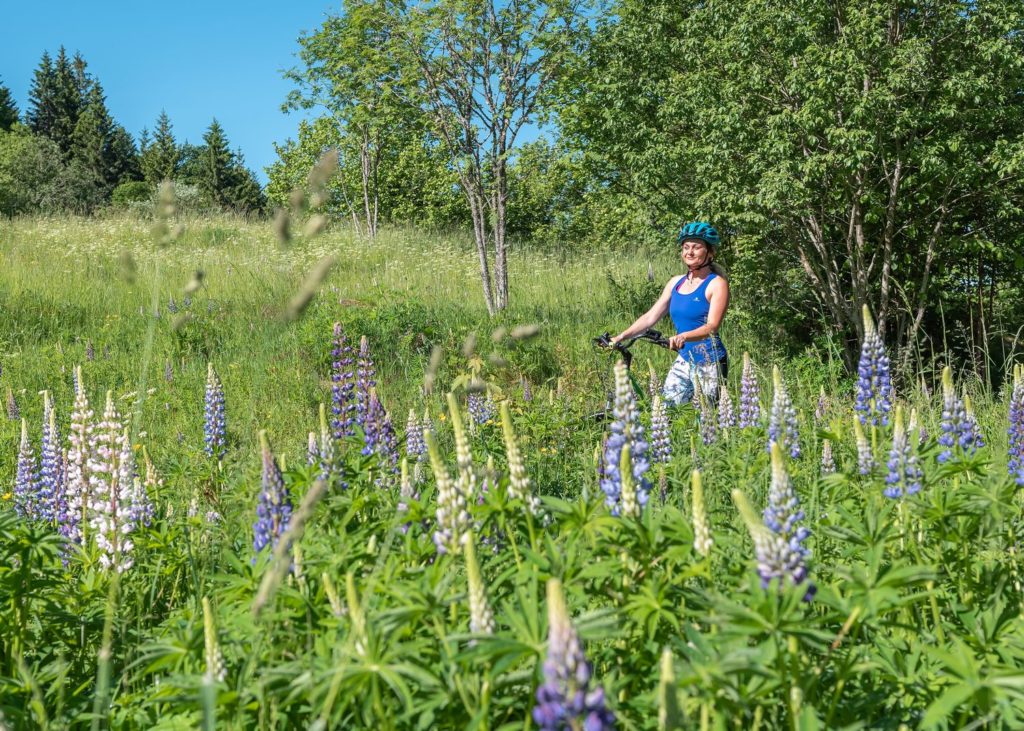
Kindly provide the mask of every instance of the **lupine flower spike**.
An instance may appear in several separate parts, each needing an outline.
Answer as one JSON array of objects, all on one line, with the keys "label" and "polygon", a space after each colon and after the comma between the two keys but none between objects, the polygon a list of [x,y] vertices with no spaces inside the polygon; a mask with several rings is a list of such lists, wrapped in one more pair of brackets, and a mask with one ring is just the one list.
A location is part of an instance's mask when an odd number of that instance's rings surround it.
[{"label": "lupine flower spike", "polygon": [[885,352],[884,345],[872,319],[868,307],[864,304],[863,313],[864,336],[858,368],[855,409],[862,424],[888,425],[888,415],[892,407],[892,389],[889,360]]},{"label": "lupine flower spike", "polygon": [[413,484],[419,484],[423,478],[422,466],[427,457],[427,451],[425,442],[423,438],[424,425],[417,416],[414,410],[410,409],[406,427],[406,456],[414,463],[412,478]]},{"label": "lupine flower spike", "polygon": [[719,389],[719,401],[718,405],[719,427],[725,433],[729,428],[736,427],[738,423],[730,393],[726,385],[722,383]]},{"label": "lupine flower spike", "polygon": [[[604,460],[604,476],[600,483],[606,497],[606,503],[613,513],[618,515],[625,500],[636,501],[640,510],[646,505],[651,487],[646,477],[649,466],[648,450],[649,446],[645,439],[631,384],[624,363],[620,361],[614,366],[615,382],[614,420],[611,426],[611,432],[605,445]],[[629,462],[631,466],[631,482],[637,493],[623,498],[624,480],[620,470],[623,448],[629,445]]]},{"label": "lupine flower spike", "polygon": [[822,445],[821,474],[824,475],[831,474],[836,472],[836,467],[834,459],[831,440],[827,439],[824,439]]},{"label": "lupine flower spike", "polygon": [[938,444],[944,448],[937,458],[941,464],[954,458],[955,454],[960,457],[972,455],[976,448],[983,445],[976,421],[968,411],[964,401],[957,396],[953,383],[951,370],[948,365],[942,372],[943,396],[943,407],[941,425],[941,434],[938,439]]},{"label": "lupine flower spike", "polygon": [[522,377],[522,393],[523,401],[526,403],[532,402],[533,398],[532,390],[530,382],[526,377]]},{"label": "lupine flower spike", "polygon": [[333,327],[331,382],[332,380],[332,427],[334,440],[338,440],[354,434],[355,416],[355,373],[353,367],[352,349],[340,324],[336,322]]},{"label": "lupine flower spike", "polygon": [[773,366],[773,381],[774,391],[768,430],[768,449],[773,444],[778,443],[794,460],[801,455],[796,412],[783,380],[778,366]]},{"label": "lupine flower spike", "polygon": [[693,470],[691,474],[692,504],[692,514],[694,534],[694,549],[703,557],[708,557],[713,546],[713,541],[705,506],[701,474],[699,470]]},{"label": "lupine flower spike", "polygon": [[828,404],[823,384],[819,390],[819,395],[815,410],[815,424],[823,424],[826,418],[828,410]]},{"label": "lupine flower spike", "polygon": [[1015,480],[1017,485],[1024,486],[1024,365],[1017,365],[1014,372],[1013,385],[1009,406],[1008,449],[1008,468],[1011,477]]},{"label": "lupine flower spike", "polygon": [[204,629],[205,661],[205,668],[204,679],[209,683],[225,681],[226,676],[226,668],[217,637],[217,631],[213,612],[208,598],[204,596],[202,602]]},{"label": "lupine flower spike", "polygon": [[18,514],[29,519],[36,519],[39,515],[39,483],[38,464],[28,434],[27,421],[22,418],[21,440],[18,454],[13,493],[15,505]]},{"label": "lupine flower spike", "polygon": [[709,445],[713,443],[717,440],[717,425],[714,412],[714,408],[709,397],[704,392],[700,378],[696,377],[693,379],[694,389],[694,399],[699,411],[700,431],[703,445]]},{"label": "lupine flower spike", "polygon": [[132,566],[131,552],[134,546],[130,536],[136,526],[131,513],[134,465],[126,461],[126,454],[131,452],[126,430],[116,409],[112,392],[108,391],[104,412],[93,433],[93,449],[88,463],[90,496],[89,509],[89,523],[101,551],[100,562],[106,568],[122,572]]},{"label": "lupine flower spike", "polygon": [[496,406],[492,396],[489,392],[485,395],[474,391],[470,391],[467,396],[467,401],[468,409],[471,419],[473,425],[483,425],[493,420],[496,415]]},{"label": "lupine flower spike", "polygon": [[82,544],[84,540],[84,532],[88,523],[87,514],[91,498],[90,464],[93,448],[94,414],[90,407],[82,377],[81,366],[75,366],[75,379],[78,386],[71,416],[69,434],[70,447],[66,462],[66,479],[67,515],[61,526],[61,533],[72,542]]},{"label": "lupine flower spike", "polygon": [[470,631],[475,634],[494,634],[495,624],[493,612],[487,600],[485,588],[475,550],[474,534],[470,531],[465,542],[464,556],[466,564],[470,613]]},{"label": "lupine flower spike", "polygon": [[652,362],[648,358],[647,363],[649,372],[648,385],[648,396],[652,400],[660,394],[660,390],[661,382],[655,369]]},{"label": "lupine flower spike", "polygon": [[6,390],[6,410],[8,419],[12,421],[16,421],[21,418],[20,411],[14,395],[9,385]]},{"label": "lupine flower spike", "polygon": [[40,453],[41,465],[39,487],[39,517],[44,521],[53,522],[57,517],[64,499],[64,476],[60,443],[61,441],[56,422],[56,413],[48,391],[43,391],[44,403],[42,435]]},{"label": "lupine flower spike", "polygon": [[371,390],[376,387],[376,375],[374,363],[370,353],[367,336],[362,336],[360,341],[355,389],[355,423],[364,427],[369,408]]},{"label": "lupine flower spike", "polygon": [[741,385],[739,424],[740,429],[757,426],[761,418],[760,395],[758,383],[749,354],[744,351]]},{"label": "lupine flower spike", "polygon": [[319,443],[317,435],[314,431],[308,431],[307,448],[307,466],[319,466]]},{"label": "lupine flower spike", "polygon": [[855,415],[853,421],[858,460],[858,469],[861,475],[868,475],[872,473],[877,465],[873,453],[872,447],[865,433],[859,418]]},{"label": "lupine flower spike", "polygon": [[437,486],[436,530],[432,536],[438,553],[457,553],[469,528],[470,516],[466,508],[466,497],[459,489],[458,485],[451,477],[441,457],[432,432],[425,430],[424,435]]},{"label": "lupine flower spike", "polygon": [[896,410],[892,445],[887,463],[888,471],[886,478],[887,488],[883,491],[886,497],[896,499],[915,494],[921,490],[922,471],[918,464],[918,458],[913,452],[909,437],[904,428],[902,407],[897,406]]},{"label": "lupine flower spike", "polygon": [[[328,419],[326,405],[321,403],[319,409],[319,439],[317,447],[317,464],[319,468],[319,479],[342,488],[347,488],[347,483],[340,479],[340,466],[337,462],[337,449],[331,424]],[[332,480],[337,480],[333,484]]]},{"label": "lupine flower spike", "polygon": [[362,451],[363,455],[377,454],[384,470],[393,473],[397,472],[399,455],[397,438],[390,418],[380,401],[375,388],[371,389],[367,412],[364,423],[364,446]]},{"label": "lupine flower spike", "polygon": [[224,394],[222,385],[212,363],[208,363],[208,375],[206,385],[204,404],[204,433],[205,451],[207,455],[218,460],[222,460],[226,449],[226,423]]},{"label": "lupine flower spike", "polygon": [[603,689],[599,686],[592,688],[592,669],[583,652],[582,645],[570,618],[563,593],[561,582],[555,578],[550,578],[547,585],[548,617],[548,655],[543,667],[545,680],[536,691],[537,703],[532,712],[533,720],[542,731],[562,731],[566,729],[584,729],[588,731],[606,731],[614,728],[615,715],[607,708]]},{"label": "lupine flower spike", "polygon": [[474,500],[477,486],[475,470],[473,466],[471,449],[459,406],[454,394],[448,393],[447,399],[453,431],[456,452],[457,472],[456,482],[458,491],[467,501]]},{"label": "lupine flower spike", "polygon": [[669,423],[666,406],[657,392],[653,397],[652,402],[651,425],[651,461],[655,463],[666,463],[671,460],[672,450],[669,429]]},{"label": "lupine flower spike", "polygon": [[259,435],[262,470],[261,487],[257,508],[257,519],[254,524],[254,550],[257,554],[267,546],[274,547],[288,526],[292,511],[291,500],[280,469],[274,459],[267,433],[264,429]]},{"label": "lupine flower spike", "polygon": [[510,499],[516,499],[524,501],[529,512],[534,515],[538,514],[540,510],[539,499],[532,494],[529,476],[527,475],[522,455],[517,442],[512,424],[510,409],[507,402],[502,402],[500,409],[502,428],[509,470],[508,495]]}]

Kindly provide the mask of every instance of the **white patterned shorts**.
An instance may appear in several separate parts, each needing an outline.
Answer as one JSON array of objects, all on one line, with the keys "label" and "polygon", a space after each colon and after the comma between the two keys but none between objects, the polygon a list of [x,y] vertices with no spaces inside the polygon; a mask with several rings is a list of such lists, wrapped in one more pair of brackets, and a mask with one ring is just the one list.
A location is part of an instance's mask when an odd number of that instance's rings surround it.
[{"label": "white patterned shorts", "polygon": [[718,396],[720,376],[720,363],[714,362],[697,364],[689,359],[679,355],[673,364],[666,377],[662,390],[662,394],[666,404],[670,406],[678,406],[691,401],[695,392],[694,379],[699,379],[701,389],[705,396],[712,404],[716,403]]}]

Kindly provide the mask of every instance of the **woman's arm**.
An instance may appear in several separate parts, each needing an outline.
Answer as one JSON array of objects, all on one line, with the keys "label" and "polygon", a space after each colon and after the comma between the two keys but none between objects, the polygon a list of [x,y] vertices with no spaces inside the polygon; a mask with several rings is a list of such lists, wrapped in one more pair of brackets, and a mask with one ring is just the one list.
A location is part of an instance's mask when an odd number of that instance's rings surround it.
[{"label": "woman's arm", "polygon": [[723,277],[717,277],[714,282],[709,283],[706,293],[710,306],[707,323],[693,330],[677,334],[669,339],[670,348],[678,349],[687,341],[702,340],[717,332],[720,326],[729,302],[729,290],[728,283]]},{"label": "woman's arm", "polygon": [[681,277],[673,277],[665,286],[662,293],[654,304],[646,313],[635,320],[633,324],[611,339],[613,344],[649,329],[659,322],[668,311],[673,287],[677,285]]}]

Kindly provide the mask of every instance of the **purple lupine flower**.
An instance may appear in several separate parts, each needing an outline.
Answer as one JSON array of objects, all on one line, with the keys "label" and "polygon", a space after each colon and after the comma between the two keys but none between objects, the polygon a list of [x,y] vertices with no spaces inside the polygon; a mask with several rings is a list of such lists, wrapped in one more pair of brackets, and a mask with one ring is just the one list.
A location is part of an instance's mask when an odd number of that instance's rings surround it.
[{"label": "purple lupine flower", "polygon": [[715,413],[713,404],[708,396],[704,394],[700,379],[695,377],[693,381],[695,393],[694,398],[698,406],[701,438],[704,445],[709,445],[713,443],[717,440],[718,433]]},{"label": "purple lupine flower", "polygon": [[976,418],[971,400],[969,396],[965,394],[963,399],[966,416],[963,430],[958,441],[960,447],[966,454],[972,454],[977,449],[985,446],[985,442],[978,422]]},{"label": "purple lupine flower", "polygon": [[531,385],[529,380],[525,377],[520,380],[522,380],[522,393],[523,401],[528,403],[532,401],[533,397]]},{"label": "purple lupine flower", "polygon": [[796,412],[791,399],[787,391],[778,366],[773,366],[773,377],[774,393],[770,414],[768,432],[768,450],[773,443],[778,443],[794,460],[801,455]]},{"label": "purple lupine flower", "polygon": [[334,440],[340,440],[345,437],[354,435],[355,415],[356,406],[355,399],[355,376],[353,365],[352,349],[340,323],[335,322],[333,328],[331,381],[332,381],[332,426]]},{"label": "purple lupine flower", "polygon": [[884,491],[886,497],[896,499],[915,494],[921,490],[922,471],[918,463],[918,457],[913,452],[909,437],[903,426],[903,416],[901,407],[897,407],[896,411],[892,445],[887,463],[888,473],[885,480],[887,485]]},{"label": "purple lupine flower", "polygon": [[828,403],[825,392],[824,387],[820,385],[819,394],[814,414],[815,423],[820,425],[825,421],[828,411]]},{"label": "purple lupine flower", "polygon": [[1015,368],[1013,389],[1010,397],[1008,437],[1008,470],[1018,485],[1024,486],[1024,365],[1018,364]]},{"label": "purple lupine flower", "polygon": [[892,389],[889,360],[885,352],[884,345],[871,317],[868,307],[864,304],[863,311],[864,337],[858,367],[858,376],[855,407],[862,425],[888,425],[888,413],[892,407]]},{"label": "purple lupine flower", "polygon": [[319,464],[319,444],[317,434],[313,431],[308,431],[307,452],[307,466],[315,466]]},{"label": "purple lupine flower", "polygon": [[48,391],[44,391],[43,425],[40,451],[41,463],[39,488],[40,508],[40,519],[52,523],[58,515],[60,503],[64,500],[64,490],[60,436],[57,428],[55,411]]},{"label": "purple lupine flower", "polygon": [[94,431],[93,419],[94,413],[90,407],[82,377],[81,367],[77,365],[74,370],[76,382],[78,386],[70,419],[69,437],[70,447],[66,460],[65,478],[66,514],[60,525],[61,534],[71,542],[83,545],[91,499],[90,463],[94,447],[93,437]]},{"label": "purple lupine flower", "polygon": [[397,472],[399,457],[398,440],[390,416],[386,411],[380,401],[375,388],[371,392],[364,428],[364,446],[362,451],[363,455],[377,454],[381,461],[381,465],[386,465],[390,472]]},{"label": "purple lupine flower", "polygon": [[169,383],[173,382],[174,376],[174,372],[172,363],[170,359],[167,359],[165,362],[164,377],[166,382]]},{"label": "purple lupine flower", "polygon": [[316,448],[316,463],[319,467],[319,479],[343,489],[347,489],[348,483],[340,479],[342,470],[336,460],[338,454],[334,437],[333,428],[327,417],[326,405],[321,403],[319,409],[319,425],[320,429],[319,444]]},{"label": "purple lupine flower", "polygon": [[212,363],[208,363],[208,375],[205,392],[204,427],[205,452],[209,456],[222,461],[226,448],[226,420],[224,394],[223,387]]},{"label": "purple lupine flower", "polygon": [[130,454],[127,432],[115,407],[112,392],[108,391],[104,413],[93,431],[93,446],[88,463],[90,498],[88,505],[89,524],[100,551],[100,563],[105,568],[123,572],[132,566],[133,562],[130,554],[134,546],[130,536],[135,527],[130,514],[132,487],[129,477],[133,465],[125,464],[125,453]]},{"label": "purple lupine flower", "polygon": [[423,426],[413,409],[410,409],[406,426],[406,453],[414,462],[423,461],[426,457],[427,452],[426,445],[423,436]]},{"label": "purple lupine flower", "polygon": [[632,496],[622,497],[623,480],[620,469],[623,447],[629,446],[632,477],[632,484],[636,490],[636,503],[641,511],[647,502],[651,486],[645,475],[649,467],[648,455],[648,444],[644,439],[644,434],[629,377],[624,363],[620,360],[615,366],[615,399],[613,413],[615,418],[612,423],[604,454],[604,467],[605,475],[600,484],[606,496],[606,503],[614,515],[619,515],[623,504],[632,504]]},{"label": "purple lupine flower", "polygon": [[606,705],[602,686],[592,687],[592,667],[584,655],[581,642],[569,616],[560,580],[551,577],[547,585],[548,611],[548,654],[543,666],[544,682],[537,688],[535,705],[532,712],[533,719],[542,731],[562,731],[566,729],[584,729],[588,731],[603,731],[615,728],[615,716]]},{"label": "purple lupine flower", "polygon": [[[257,506],[257,518],[253,526],[254,536],[253,547],[257,555],[267,546],[273,549],[288,526],[292,511],[291,499],[280,469],[274,458],[266,431],[262,429],[259,434],[262,468],[261,488]],[[253,561],[254,565],[256,561],[255,555]]]},{"label": "purple lupine flower", "polygon": [[969,456],[979,447],[984,445],[977,423],[962,399],[957,396],[953,383],[951,369],[947,365],[942,373],[943,393],[943,407],[941,425],[942,434],[938,437],[938,443],[944,448],[937,458],[940,464],[954,459],[954,447],[960,456]]},{"label": "purple lupine flower", "polygon": [[93,343],[91,339],[88,339],[85,351],[85,356],[87,361],[95,361],[95,351]]},{"label": "purple lupine flower", "polygon": [[169,298],[166,309],[170,313],[175,315],[178,311],[178,307],[173,295],[169,295]]},{"label": "purple lupine flower", "polygon": [[[759,570],[763,587],[767,587],[772,578],[782,578],[781,570],[795,584],[801,584],[807,576],[806,560],[810,551],[802,544],[810,534],[809,529],[800,524],[804,517],[804,512],[800,509],[799,500],[786,470],[780,445],[774,444],[771,453],[772,473],[767,505],[763,512],[764,525],[782,543],[769,548],[763,557],[759,557]],[[804,599],[811,600],[817,588],[809,583]],[[782,544],[786,548],[780,552]]]},{"label": "purple lupine flower", "polygon": [[18,515],[33,520],[39,517],[40,510],[39,497],[39,469],[37,460],[28,435],[27,421],[22,419],[21,441],[18,453],[13,492],[15,509]]},{"label": "purple lupine flower", "polygon": [[656,463],[669,463],[672,453],[669,422],[666,407],[659,394],[655,393],[652,403],[651,428],[651,462]]},{"label": "purple lupine flower", "polygon": [[821,472],[822,475],[832,474],[836,472],[836,467],[833,455],[832,442],[828,439],[824,439],[822,445]]},{"label": "purple lupine flower", "polygon": [[467,396],[468,411],[474,424],[478,425],[482,425],[495,418],[497,410],[493,397],[488,393],[486,396],[478,392],[470,391]]},{"label": "purple lupine flower", "polygon": [[6,390],[6,409],[8,420],[16,421],[21,418],[20,411],[13,392],[9,385]]},{"label": "purple lupine flower", "polygon": [[744,351],[743,362],[743,368],[741,382],[741,389],[739,423],[740,428],[756,427],[760,421],[761,414],[759,385],[748,353]]},{"label": "purple lupine flower", "polygon": [[452,479],[436,445],[434,434],[428,430],[424,430],[424,438],[426,442],[437,489],[436,528],[432,537],[438,554],[457,553],[467,535],[471,524],[471,517],[467,510],[467,496],[462,490],[459,483]]},{"label": "purple lupine flower", "polygon": [[718,413],[719,419],[719,428],[724,431],[732,427],[736,427],[738,422],[729,390],[725,384],[721,384],[719,391]]},{"label": "purple lupine flower", "polygon": [[359,347],[355,395],[355,418],[356,424],[364,427],[369,407],[371,391],[376,387],[376,373],[374,363],[371,356],[367,337],[362,335]]},{"label": "purple lupine flower", "polygon": [[871,474],[877,466],[874,456],[872,446],[865,433],[858,417],[854,415],[853,422],[858,460],[858,469],[860,474],[866,476]]}]

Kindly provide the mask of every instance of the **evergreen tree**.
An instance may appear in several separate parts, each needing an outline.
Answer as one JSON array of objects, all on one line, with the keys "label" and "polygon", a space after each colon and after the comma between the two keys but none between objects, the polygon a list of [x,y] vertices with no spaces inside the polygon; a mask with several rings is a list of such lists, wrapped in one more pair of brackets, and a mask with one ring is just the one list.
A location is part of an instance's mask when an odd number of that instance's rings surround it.
[{"label": "evergreen tree", "polygon": [[156,127],[151,144],[147,143],[140,152],[143,177],[148,183],[156,185],[165,180],[172,180],[176,178],[180,170],[182,159],[182,151],[176,142],[173,134],[171,122],[166,111],[162,111],[158,118]]},{"label": "evergreen tree", "polygon": [[29,95],[29,104],[26,114],[26,121],[32,132],[49,137],[57,114],[55,106],[55,72],[52,60],[48,52],[44,51],[39,64],[34,73]]},{"label": "evergreen tree", "polygon": [[10,91],[6,86],[0,83],[0,131],[9,131],[18,120],[19,116],[18,111]]},{"label": "evergreen tree", "polygon": [[224,208],[230,207],[232,202],[231,192],[237,183],[235,172],[235,158],[228,145],[228,141],[221,125],[214,118],[203,137],[204,145],[199,155],[198,176],[196,182],[201,195],[208,204]]},{"label": "evergreen tree", "polygon": [[115,124],[109,140],[109,165],[107,169],[108,181],[114,185],[132,181],[142,180],[141,168],[139,154],[134,140],[124,127],[119,124]]},{"label": "evergreen tree", "polygon": [[112,149],[112,140],[115,126],[107,109],[101,85],[94,81],[89,93],[88,102],[75,127],[72,138],[71,165],[77,185],[80,191],[79,202],[82,208],[90,210],[108,198],[111,191],[116,183],[114,157]]},{"label": "evergreen tree", "polygon": [[55,141],[63,154],[67,156],[71,154],[72,140],[79,117],[87,104],[87,91],[90,81],[84,59],[78,54],[71,60],[62,45],[55,63],[45,51],[35,73],[30,93],[27,120],[32,131],[46,136]]}]

